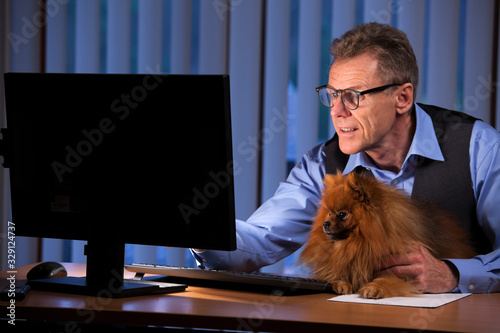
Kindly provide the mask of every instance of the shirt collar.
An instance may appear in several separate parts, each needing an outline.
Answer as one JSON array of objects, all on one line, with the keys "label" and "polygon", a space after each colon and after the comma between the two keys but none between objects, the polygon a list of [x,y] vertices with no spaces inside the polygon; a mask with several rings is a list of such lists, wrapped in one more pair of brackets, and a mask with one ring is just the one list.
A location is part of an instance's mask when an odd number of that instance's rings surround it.
[{"label": "shirt collar", "polygon": [[[406,165],[412,156],[416,155],[439,161],[444,161],[444,157],[438,142],[435,132],[431,117],[419,106],[415,103],[416,123],[416,129],[412,143],[403,165]],[[357,166],[361,166],[372,169],[376,167],[364,152],[360,152],[350,156],[343,173],[344,174],[352,172]]]}]

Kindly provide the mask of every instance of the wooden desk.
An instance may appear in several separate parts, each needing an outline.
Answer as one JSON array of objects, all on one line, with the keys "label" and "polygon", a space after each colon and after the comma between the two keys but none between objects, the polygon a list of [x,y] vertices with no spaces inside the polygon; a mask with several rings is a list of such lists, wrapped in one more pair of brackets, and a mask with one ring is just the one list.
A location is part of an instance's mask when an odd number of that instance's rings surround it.
[{"label": "wooden desk", "polygon": [[[500,294],[481,294],[473,295],[435,309],[426,309],[376,305],[327,302],[332,294],[318,294],[294,296],[275,296],[266,294],[195,287],[188,287],[187,291],[177,293],[120,299],[113,299],[45,292],[32,290],[24,301],[16,302],[16,319],[43,320],[65,322],[70,332],[81,323],[91,323],[133,325],[148,325],[242,330],[304,332],[315,332],[328,330],[347,331],[352,332],[355,327],[357,331],[384,332],[419,331],[423,330],[453,332],[491,332],[498,331],[500,324]],[[71,276],[83,276],[86,267],[81,264],[64,264]],[[33,265],[18,268],[17,278],[21,280]],[[2,310],[0,317],[5,318],[8,302],[0,302]],[[2,284],[6,283],[7,272],[0,273]],[[130,277],[130,273],[126,272],[126,277]]]}]

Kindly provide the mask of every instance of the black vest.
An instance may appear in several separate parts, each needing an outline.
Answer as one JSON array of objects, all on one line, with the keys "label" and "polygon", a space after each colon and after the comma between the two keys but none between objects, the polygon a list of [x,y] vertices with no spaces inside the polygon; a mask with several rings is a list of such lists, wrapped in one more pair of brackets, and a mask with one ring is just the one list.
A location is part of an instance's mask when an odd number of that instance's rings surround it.
[{"label": "black vest", "polygon": [[[418,104],[432,119],[437,138],[444,157],[445,161],[437,161],[418,156],[412,197],[421,198],[432,201],[454,214],[464,227],[470,231],[473,237],[472,241],[479,253],[484,254],[492,251],[492,247],[488,239],[478,224],[476,212],[476,203],[472,184],[469,159],[469,146],[473,124],[477,119],[461,112],[452,111],[431,105]],[[326,172],[330,174],[336,174],[339,169],[342,173],[350,156],[341,152],[338,142],[338,136],[334,135],[332,139],[327,142],[325,147],[326,159]],[[356,172],[361,172],[360,168],[356,168]]]}]

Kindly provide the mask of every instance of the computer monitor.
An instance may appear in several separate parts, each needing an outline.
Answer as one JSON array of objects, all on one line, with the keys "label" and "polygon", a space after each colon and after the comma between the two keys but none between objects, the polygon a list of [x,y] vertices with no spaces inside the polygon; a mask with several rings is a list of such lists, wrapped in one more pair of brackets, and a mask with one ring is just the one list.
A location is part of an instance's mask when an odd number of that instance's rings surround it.
[{"label": "computer monitor", "polygon": [[117,297],[126,295],[123,281],[124,247],[126,243],[233,251],[236,247],[229,83],[229,75],[88,74],[5,73],[7,128],[3,130],[4,166],[10,168],[12,216],[18,236],[86,240],[87,270],[86,280],[75,282],[94,292],[113,284]]}]

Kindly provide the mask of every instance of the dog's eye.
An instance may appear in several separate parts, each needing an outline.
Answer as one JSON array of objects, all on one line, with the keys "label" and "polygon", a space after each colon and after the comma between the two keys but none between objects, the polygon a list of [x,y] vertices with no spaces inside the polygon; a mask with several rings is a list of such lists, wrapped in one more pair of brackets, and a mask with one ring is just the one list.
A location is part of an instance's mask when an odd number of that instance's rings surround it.
[{"label": "dog's eye", "polygon": [[348,214],[346,212],[342,211],[338,213],[337,214],[337,218],[339,219],[344,220],[346,219]]}]

